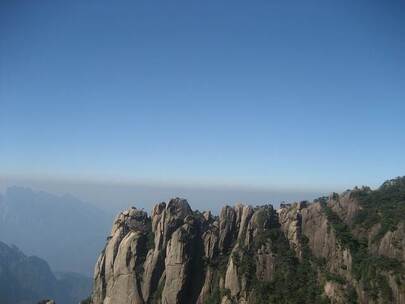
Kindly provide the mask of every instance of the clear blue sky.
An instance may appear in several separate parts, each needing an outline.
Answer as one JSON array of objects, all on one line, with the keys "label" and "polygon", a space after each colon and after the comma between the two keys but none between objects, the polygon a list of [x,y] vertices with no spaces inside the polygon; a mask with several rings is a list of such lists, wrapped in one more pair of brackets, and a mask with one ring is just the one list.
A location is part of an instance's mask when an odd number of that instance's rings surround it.
[{"label": "clear blue sky", "polygon": [[212,185],[244,185],[262,187],[347,187],[359,184],[377,185],[387,178],[405,175],[405,2],[400,0],[384,1],[187,1],[72,1],[22,1],[2,0],[0,7],[0,174],[55,178],[121,180]]}]

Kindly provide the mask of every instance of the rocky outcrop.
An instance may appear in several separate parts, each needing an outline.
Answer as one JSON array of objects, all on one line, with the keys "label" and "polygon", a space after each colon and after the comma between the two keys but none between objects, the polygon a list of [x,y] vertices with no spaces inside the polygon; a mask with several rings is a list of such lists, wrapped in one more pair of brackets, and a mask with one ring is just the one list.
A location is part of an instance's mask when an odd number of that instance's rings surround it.
[{"label": "rocky outcrop", "polygon": [[405,261],[405,223],[403,222],[398,225],[398,227],[393,231],[389,231],[380,239],[376,242],[372,242],[373,238],[374,240],[375,232],[380,228],[378,224],[374,229],[371,229],[372,233],[368,235],[369,244],[371,249],[374,254],[386,256],[391,258],[395,258],[400,260]]},{"label": "rocky outcrop", "polygon": [[154,246],[148,252],[144,266],[142,292],[144,301],[149,302],[152,292],[157,289],[162,277],[165,267],[166,248],[172,234],[181,226],[182,226],[186,217],[192,214],[192,211],[186,200],[177,198],[171,200],[167,205],[164,203],[159,204],[153,208],[151,220],[152,222],[152,232],[154,236]]},{"label": "rocky outcrop", "polygon": [[286,206],[282,206],[278,211],[281,228],[288,240],[292,249],[294,250],[299,258],[302,258],[301,238],[302,236],[302,217],[301,210],[307,206],[307,203],[303,201],[304,202],[296,203]]},{"label": "rocky outcrop", "polygon": [[[364,233],[354,226],[356,215],[363,208],[349,190],[341,195],[333,194],[310,203],[306,202],[282,205],[277,211],[270,205],[254,207],[246,205],[225,206],[217,217],[208,212],[192,211],[186,200],[178,198],[155,205],[150,217],[143,211],[132,208],[121,213],[115,221],[106,245],[96,264],[92,304],[117,304],[124,303],[139,304],[158,303],[169,304],[198,303],[265,303],[269,302],[310,303],[346,303],[350,300],[368,304],[391,303],[405,304],[404,275],[402,268],[394,272],[392,265],[401,265],[404,261],[403,250],[404,246],[403,221],[399,224],[397,230],[387,232],[377,244],[369,245],[359,238]],[[367,261],[375,261],[370,266]]]},{"label": "rocky outcrop", "polygon": [[329,196],[327,204],[342,220],[345,224],[349,225],[349,226],[353,224],[354,219],[357,214],[362,208],[357,200],[355,199],[351,190],[348,190],[340,195],[336,193],[333,193]]},{"label": "rocky outcrop", "polygon": [[200,287],[201,277],[202,273],[197,273],[199,267],[195,262],[199,261],[201,253],[198,237],[198,222],[191,216],[187,216],[184,220],[185,223],[174,232],[168,242],[166,250],[165,269],[166,277],[162,295],[162,303],[166,304],[175,303],[185,303],[188,301],[196,302],[197,291]]},{"label": "rocky outcrop", "polygon": [[116,219],[113,226],[109,240],[103,253],[98,259],[95,271],[95,289],[93,293],[93,302],[124,304],[125,303],[143,303],[143,299],[141,291],[140,270],[145,255],[146,243],[146,237],[150,220],[145,212],[133,208],[120,214]]},{"label": "rocky outcrop", "polygon": [[[214,292],[230,294],[221,296],[226,302],[226,297],[242,300],[248,297],[246,271],[242,266],[244,262],[246,249],[253,248],[255,239],[261,231],[270,226],[270,220],[275,213],[271,206],[256,208],[239,204],[234,207],[225,206],[218,217],[214,217],[208,212],[203,213],[193,212],[185,200],[177,198],[167,204],[163,203],[154,206],[150,219],[143,211],[133,208],[120,214],[115,221],[106,246],[96,263],[94,287],[92,298],[93,303],[132,303],[136,304],[151,303],[204,303]],[[257,249],[258,259],[257,277],[264,280],[270,280],[273,267],[270,245],[264,244]],[[146,250],[148,243],[150,248]]]}]

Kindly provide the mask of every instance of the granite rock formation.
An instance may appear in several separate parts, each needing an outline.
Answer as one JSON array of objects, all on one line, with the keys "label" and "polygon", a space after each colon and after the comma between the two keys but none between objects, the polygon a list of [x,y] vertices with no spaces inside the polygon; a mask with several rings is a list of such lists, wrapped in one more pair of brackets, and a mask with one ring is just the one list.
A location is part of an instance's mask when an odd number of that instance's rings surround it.
[{"label": "granite rock formation", "polygon": [[379,219],[372,221],[367,211],[379,207],[370,203],[381,194],[376,192],[386,190],[395,194],[395,206],[402,210],[405,203],[404,178],[393,181],[388,188],[372,191],[366,188],[347,191],[340,195],[335,193],[314,201],[281,205],[276,211],[272,205],[252,206],[238,204],[234,207],[225,206],[217,217],[208,212],[192,211],[186,200],[178,198],[156,205],[149,217],[145,212],[134,207],[119,214],[115,221],[106,245],[96,264],[94,278],[94,287],[91,299],[93,304],[139,304],[160,303],[164,304],[257,303],[392,303],[405,304],[405,274],[404,270],[405,252],[405,238],[404,219],[386,221],[383,211]]}]

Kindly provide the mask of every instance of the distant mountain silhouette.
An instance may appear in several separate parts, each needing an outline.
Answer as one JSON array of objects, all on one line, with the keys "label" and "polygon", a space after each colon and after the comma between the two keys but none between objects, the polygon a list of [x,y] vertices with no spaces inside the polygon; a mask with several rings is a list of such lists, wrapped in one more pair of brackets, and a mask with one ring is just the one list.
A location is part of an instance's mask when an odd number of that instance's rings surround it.
[{"label": "distant mountain silhouette", "polygon": [[54,298],[58,304],[72,304],[77,303],[89,294],[91,287],[91,279],[78,274],[59,274],[57,278],[52,272],[46,261],[34,256],[27,256],[23,253],[15,246],[9,246],[4,243],[0,242],[0,304],[29,304],[36,303],[42,299],[47,298]]},{"label": "distant mountain silhouette", "polygon": [[38,256],[45,259],[50,265],[53,270],[58,271],[82,273],[88,275],[92,273],[97,254],[104,244],[110,225],[111,217],[93,205],[85,203],[70,195],[57,196],[41,191],[37,192],[28,188],[16,187],[9,187],[4,194],[0,196],[0,241],[16,245],[26,254]]}]

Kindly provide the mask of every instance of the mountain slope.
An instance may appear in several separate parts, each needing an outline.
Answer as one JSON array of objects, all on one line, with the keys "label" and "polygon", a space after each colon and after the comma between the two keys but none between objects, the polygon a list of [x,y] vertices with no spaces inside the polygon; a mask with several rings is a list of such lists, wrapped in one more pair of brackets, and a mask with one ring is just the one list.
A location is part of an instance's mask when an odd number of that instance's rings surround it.
[{"label": "mountain slope", "polygon": [[90,289],[91,280],[80,275],[63,275],[62,279],[57,279],[46,262],[38,257],[25,255],[15,246],[9,246],[4,243],[0,242],[0,303],[5,304],[29,304],[36,303],[40,300],[46,298],[53,298],[57,300],[57,303],[64,304],[72,304],[77,303],[88,295]]},{"label": "mountain slope", "polygon": [[30,255],[39,256],[49,262],[52,268],[58,271],[73,272],[91,274],[97,253],[103,247],[105,236],[111,221],[110,217],[100,210],[69,195],[58,196],[43,192],[35,192],[28,188],[12,187],[7,189],[3,196],[0,195],[0,240],[9,243],[15,244],[24,252]]},{"label": "mountain slope", "polygon": [[[218,217],[205,212],[192,211],[186,200],[178,198],[155,206],[150,217],[144,211],[133,208],[119,214],[115,221],[106,246],[96,264],[92,297],[93,304],[196,303],[200,304],[217,303],[382,303],[405,303],[404,241],[405,237],[403,213],[392,218],[392,209],[402,212],[405,201],[404,178],[399,178],[385,184],[375,191],[365,188],[350,191],[321,198],[311,203],[305,202],[282,205],[277,211],[270,205],[254,207],[239,204],[234,207],[225,206]],[[377,213],[376,219],[368,221],[368,215]],[[384,199],[380,205],[377,199]]]}]

